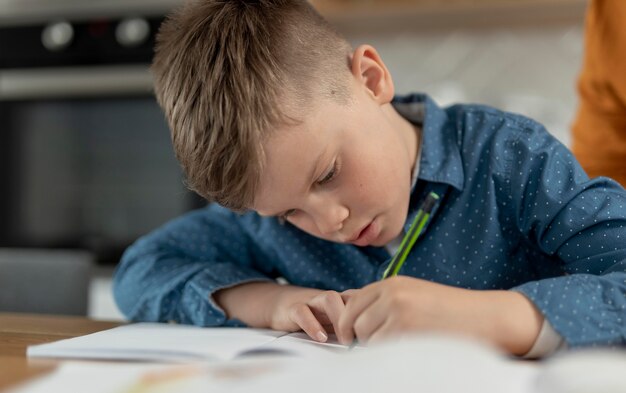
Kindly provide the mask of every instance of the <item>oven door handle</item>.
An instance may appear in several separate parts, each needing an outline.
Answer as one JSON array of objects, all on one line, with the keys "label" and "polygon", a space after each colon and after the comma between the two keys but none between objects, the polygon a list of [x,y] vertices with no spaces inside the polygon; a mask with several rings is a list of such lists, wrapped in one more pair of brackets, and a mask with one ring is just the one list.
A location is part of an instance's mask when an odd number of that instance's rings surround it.
[{"label": "oven door handle", "polygon": [[150,95],[154,92],[152,78],[147,65],[125,65],[123,66],[103,66],[20,69],[6,69],[0,70],[0,101],[25,100],[47,98],[71,98],[136,95]]}]

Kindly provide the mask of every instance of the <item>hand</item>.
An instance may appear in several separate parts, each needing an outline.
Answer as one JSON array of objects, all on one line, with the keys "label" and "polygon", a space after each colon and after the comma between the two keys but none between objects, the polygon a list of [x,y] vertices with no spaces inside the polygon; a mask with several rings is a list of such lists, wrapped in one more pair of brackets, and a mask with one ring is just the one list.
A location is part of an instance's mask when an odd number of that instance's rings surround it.
[{"label": "hand", "polygon": [[237,318],[251,327],[264,328],[271,328],[276,330],[293,331],[304,330],[312,339],[322,342],[326,341],[329,333],[337,330],[339,318],[345,309],[344,301],[338,292],[284,285],[268,282],[250,282],[219,290],[213,296],[215,301],[225,312],[229,318]]},{"label": "hand", "polygon": [[303,330],[313,339],[320,342],[327,342],[328,334],[337,331],[339,319],[345,309],[345,304],[340,294],[335,291],[323,291],[311,289],[299,288],[286,291],[281,294],[272,312],[270,327],[277,330],[292,331]]},{"label": "hand", "polygon": [[515,354],[525,354],[532,345],[539,331],[543,318],[529,301],[521,294],[510,291],[484,291],[470,290],[448,286],[410,277],[396,276],[367,286],[358,290],[349,290],[342,294],[347,307],[339,320],[339,328],[336,332],[341,342],[346,344],[353,341],[355,334],[360,342],[375,342],[389,337],[417,331],[435,331],[465,334],[491,342]]},{"label": "hand", "polygon": [[359,290],[351,290],[344,292],[343,296],[347,303],[346,310],[340,319],[338,335],[345,343],[353,340],[354,335],[362,342],[374,342],[387,337],[404,333],[423,330],[454,330],[467,324],[466,318],[470,317],[467,312],[472,302],[471,291],[442,285],[418,279],[401,276],[397,276],[371,284]]}]

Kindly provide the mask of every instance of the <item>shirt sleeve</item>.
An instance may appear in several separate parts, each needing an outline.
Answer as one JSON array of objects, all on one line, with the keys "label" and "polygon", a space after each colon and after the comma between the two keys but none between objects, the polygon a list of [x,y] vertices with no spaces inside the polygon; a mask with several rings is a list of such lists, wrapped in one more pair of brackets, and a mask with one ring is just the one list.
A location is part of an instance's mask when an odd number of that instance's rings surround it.
[{"label": "shirt sleeve", "polygon": [[114,275],[114,297],[120,309],[131,321],[172,321],[203,326],[244,326],[241,321],[228,319],[224,312],[212,299],[212,294],[218,290],[246,282],[271,280],[267,273],[263,273],[255,262],[258,252],[248,234],[242,229],[239,215],[217,205],[211,205],[206,208],[189,213],[166,224],[162,227],[141,238],[126,250]]},{"label": "shirt sleeve", "polygon": [[529,359],[541,358],[554,353],[559,350],[567,347],[567,346],[563,339],[551,326],[547,319],[544,319],[541,329],[531,349],[524,355],[521,357]]},{"label": "shirt sleeve", "polygon": [[540,125],[525,119],[515,126],[519,131],[506,147],[507,170],[509,177],[506,181],[509,188],[507,206],[512,209],[516,224],[524,239],[541,252],[550,255],[561,275],[548,277],[512,288],[527,296],[542,313],[554,329],[570,347],[626,344],[626,192],[619,184],[608,178],[595,178],[590,180],[570,152]]}]

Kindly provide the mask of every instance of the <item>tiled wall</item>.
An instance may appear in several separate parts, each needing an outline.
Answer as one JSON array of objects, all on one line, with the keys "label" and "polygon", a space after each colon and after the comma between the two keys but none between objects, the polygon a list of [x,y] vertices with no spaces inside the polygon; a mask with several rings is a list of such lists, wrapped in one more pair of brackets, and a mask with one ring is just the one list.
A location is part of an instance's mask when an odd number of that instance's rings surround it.
[{"label": "tiled wall", "polygon": [[575,84],[581,64],[583,41],[582,23],[548,27],[531,27],[467,29],[436,31],[391,32],[370,34],[364,31],[350,33],[349,40],[355,45],[366,43],[375,45],[393,76],[397,92],[423,91],[429,94],[441,104],[460,102],[470,102],[487,104],[503,109],[524,114],[541,122],[563,143],[569,144],[569,128],[575,112],[577,102]]}]

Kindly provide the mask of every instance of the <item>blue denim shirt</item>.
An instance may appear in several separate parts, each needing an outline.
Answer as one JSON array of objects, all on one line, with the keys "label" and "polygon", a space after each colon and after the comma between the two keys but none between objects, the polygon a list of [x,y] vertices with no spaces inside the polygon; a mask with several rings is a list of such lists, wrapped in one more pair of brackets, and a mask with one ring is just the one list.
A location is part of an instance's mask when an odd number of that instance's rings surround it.
[{"label": "blue denim shirt", "polygon": [[[409,118],[412,122],[421,122],[423,130],[419,177],[412,190],[405,231],[410,224],[423,198],[432,190],[441,196],[425,229],[399,273],[453,286],[474,289],[508,289],[521,292],[529,298],[570,346],[626,344],[626,191],[609,178],[589,179],[568,150],[536,122],[521,116],[478,105],[457,105],[442,109],[425,95],[415,94],[396,98],[395,105],[414,103],[423,107],[423,119]],[[364,286],[379,279],[391,257],[384,248],[338,244],[316,238],[271,217],[261,217],[254,212],[239,215],[214,204],[178,218],[140,239],[126,251],[114,277],[114,295],[121,310],[132,320],[153,321],[175,321],[206,326],[241,326],[238,320],[229,320],[210,297],[214,291],[241,283],[283,277],[293,285],[340,291]]]}]

